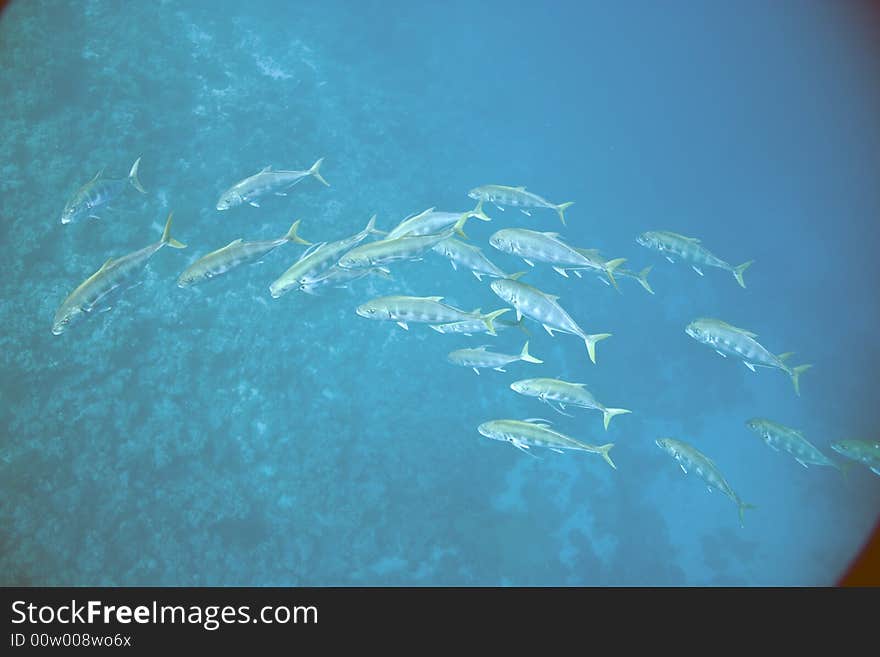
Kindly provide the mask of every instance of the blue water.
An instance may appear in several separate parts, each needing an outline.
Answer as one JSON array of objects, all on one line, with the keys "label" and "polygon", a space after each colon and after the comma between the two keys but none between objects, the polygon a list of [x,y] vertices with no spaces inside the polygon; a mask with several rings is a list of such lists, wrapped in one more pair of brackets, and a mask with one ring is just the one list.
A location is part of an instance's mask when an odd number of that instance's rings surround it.
[{"label": "blue water", "polygon": [[[857,466],[846,481],[833,469],[802,466],[765,446],[743,423],[758,414],[799,429],[830,457],[833,439],[877,437],[878,302],[876,254],[880,248],[880,91],[876,85],[878,17],[856,2],[596,2],[232,2],[77,3],[19,0],[0,15],[0,211],[2,215],[0,394],[0,583],[32,585],[821,585],[835,582],[865,540],[880,510],[880,478]],[[490,342],[498,350],[517,354],[525,336],[516,330],[470,339],[362,319],[354,307],[379,294],[441,295],[462,308],[503,306],[487,286],[435,255],[393,267],[393,279],[369,278],[316,298],[295,292],[273,301],[266,287],[304,251],[294,244],[193,290],[178,289],[175,277],[195,258],[238,238],[276,238],[299,216],[307,240],[339,239],[358,231],[374,212],[383,230],[426,207],[458,211],[472,207],[467,190],[488,183],[522,185],[556,202],[575,201],[564,229],[553,212],[486,209],[493,222],[469,222],[468,234],[505,272],[529,268],[487,245],[489,234],[506,225],[558,231],[572,244],[626,259],[633,270],[652,264],[653,297],[625,279],[620,294],[591,277],[564,279],[540,264],[523,279],[553,294],[588,332],[611,332],[592,365],[580,340],[530,326],[532,351],[545,365],[511,364],[506,374],[453,367],[444,358],[450,350]],[[112,311],[87,318],[59,337],[50,333],[54,312],[70,291],[108,259],[157,241],[169,209],[185,251],[162,249]],[[797,351],[796,362],[813,362],[797,398],[786,375],[774,370],[751,371],[688,338],[683,327],[702,314],[750,328],[772,352]],[[538,460],[475,432],[486,419],[538,417],[586,443],[614,442],[615,472],[593,454],[543,452]],[[603,432],[600,414],[576,410],[570,419],[509,390],[511,380],[548,375],[586,383],[605,404],[633,409]],[[213,208],[222,190],[267,165],[303,170],[322,155],[329,188],[307,179],[288,196],[220,213]],[[743,291],[726,271],[707,270],[704,278],[635,244],[636,235],[652,228],[692,235],[732,264],[754,259]],[[146,197],[129,188],[100,219],[61,226],[59,215],[69,196],[100,169],[120,178],[139,154]],[[742,499],[756,505],[740,528],[733,503],[683,472],[653,442],[664,435],[688,441],[713,458]]]}]

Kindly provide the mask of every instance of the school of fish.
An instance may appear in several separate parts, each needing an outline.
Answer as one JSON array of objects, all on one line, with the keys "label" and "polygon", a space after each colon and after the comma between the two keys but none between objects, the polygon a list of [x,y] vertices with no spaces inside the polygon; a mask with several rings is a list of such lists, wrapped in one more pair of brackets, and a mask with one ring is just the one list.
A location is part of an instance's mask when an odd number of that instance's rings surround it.
[{"label": "school of fish", "polygon": [[[495,334],[502,329],[517,328],[530,335],[523,322],[527,319],[543,327],[552,338],[557,333],[575,336],[584,342],[589,360],[595,364],[597,343],[613,336],[606,332],[588,332],[564,308],[557,296],[520,280],[525,272],[508,273],[493,263],[480,247],[469,242],[464,229],[468,220],[493,221],[483,210],[486,203],[501,211],[511,207],[530,217],[533,211],[554,210],[564,227],[570,202],[554,203],[522,186],[486,185],[471,189],[467,195],[478,202],[471,210],[438,211],[433,207],[407,217],[386,232],[378,229],[373,215],[360,232],[331,241],[311,242],[299,235],[300,219],[277,239],[250,241],[240,238],[194,259],[177,278],[177,286],[189,289],[244,265],[258,262],[288,243],[309,247],[267,286],[273,300],[293,290],[315,295],[327,287],[342,288],[371,274],[391,279],[391,268],[395,263],[419,261],[433,253],[447,259],[454,270],[469,271],[478,282],[490,277],[489,288],[505,306],[490,311],[461,309],[445,302],[443,296],[390,295],[367,300],[354,309],[361,318],[395,323],[407,331],[411,324],[426,324],[437,333],[454,335]],[[653,266],[634,271],[622,267],[627,258],[606,259],[598,250],[569,245],[558,232],[509,227],[496,230],[487,243],[497,251],[519,259],[531,268],[544,263],[565,279],[590,273],[619,291],[618,278],[631,278],[650,294],[655,293],[647,278]],[[160,240],[125,255],[110,258],[63,299],[52,322],[52,333],[59,336],[80,320],[110,310],[123,291],[139,284],[138,275],[162,246],[183,249],[187,246],[171,236],[172,213],[168,214]],[[880,441],[843,439],[828,446],[846,462],[833,461],[799,431],[769,419],[755,417],[744,422],[772,450],[786,453],[803,467],[826,466],[845,474],[851,465],[862,464],[880,477]],[[812,364],[790,365],[792,352],[774,353],[758,341],[758,334],[715,318],[698,317],[683,329],[688,336],[725,358],[738,359],[753,372],[758,368],[777,369],[789,376],[796,394],[800,396],[800,377]],[[575,451],[598,454],[611,468],[618,469],[609,454],[615,443],[595,445],[553,429],[550,421],[539,418],[487,420],[476,429],[481,436],[509,443],[530,456],[537,447],[560,453]],[[320,172],[324,157],[320,158],[305,170],[275,170],[271,165],[231,185],[216,201],[216,211],[230,211],[244,204],[258,209],[266,196],[285,196],[308,177],[330,187]],[[630,409],[605,406],[583,383],[537,377],[513,381],[508,388],[520,395],[537,399],[561,415],[574,416],[566,410],[580,409],[602,413],[604,431],[614,417],[630,414]],[[635,243],[663,255],[671,264],[681,259],[701,277],[707,267],[730,272],[739,286],[745,288],[744,273],[754,262],[750,260],[735,266],[715,255],[698,239],[667,231],[646,231],[637,237]],[[105,177],[102,170],[74,192],[61,213],[61,224],[68,224],[95,217],[130,186],[147,195],[138,175],[141,158],[137,158],[124,178]],[[745,511],[756,507],[743,501],[711,458],[686,441],[665,436],[654,441],[681,469],[700,478],[710,492],[716,490],[734,502],[741,525]],[[448,362],[455,366],[506,373],[509,366],[531,370],[545,362],[531,353],[527,339],[519,353],[501,353],[484,344],[456,349],[448,353]],[[516,320],[500,319],[509,312]]]}]

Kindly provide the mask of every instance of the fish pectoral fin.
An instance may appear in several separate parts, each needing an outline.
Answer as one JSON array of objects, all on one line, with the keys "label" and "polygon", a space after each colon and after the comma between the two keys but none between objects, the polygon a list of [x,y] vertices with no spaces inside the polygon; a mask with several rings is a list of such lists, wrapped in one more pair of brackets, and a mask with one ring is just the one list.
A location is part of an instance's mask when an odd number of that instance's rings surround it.
[{"label": "fish pectoral fin", "polygon": [[710,494],[711,492],[712,494],[713,490],[711,486],[707,486],[707,489]]},{"label": "fish pectoral fin", "polygon": [[95,214],[92,214],[88,215],[88,218],[93,219],[100,220],[100,216],[99,216]]},{"label": "fish pectoral fin", "polygon": [[[573,270],[574,274],[579,278],[582,278],[582,275],[579,270]],[[606,281],[606,285],[608,284]],[[605,279],[600,279],[603,280]]]},{"label": "fish pectoral fin", "polygon": [[260,204],[258,202],[254,201],[249,201],[249,205],[253,206],[251,207],[259,208],[260,206]]},{"label": "fish pectoral fin", "polygon": [[516,314],[517,322],[519,322],[521,321],[523,316],[519,308],[516,308]]},{"label": "fish pectoral fin", "polygon": [[719,350],[715,350],[716,352],[716,353],[725,358],[727,357],[727,355]]},{"label": "fish pectoral fin", "polygon": [[512,444],[518,449],[523,452],[535,458],[540,460],[540,458],[530,452],[530,448],[529,446],[518,441],[514,441]]},{"label": "fish pectoral fin", "polygon": [[520,209],[520,212],[527,216],[531,217],[531,212],[525,209]]},{"label": "fish pectoral fin", "polygon": [[550,450],[558,454],[564,454],[563,450],[561,450],[557,448],[550,448]]},{"label": "fish pectoral fin", "polygon": [[752,371],[752,372],[756,372],[755,365],[749,362],[745,361],[743,361],[746,367]]},{"label": "fish pectoral fin", "polygon": [[599,280],[605,285],[610,287],[611,283],[603,276],[597,276],[598,280]]},{"label": "fish pectoral fin", "polygon": [[675,264],[675,260],[671,257],[670,256],[666,256],[666,261],[667,259],[670,263]]},{"label": "fish pectoral fin", "polygon": [[276,196],[285,197],[288,195],[286,192],[275,192],[275,194]]},{"label": "fish pectoral fin", "polygon": [[535,266],[533,262],[527,259],[523,258],[524,261],[528,266],[533,267]]},{"label": "fish pectoral fin", "polygon": [[402,321],[397,321],[399,322],[396,322],[398,326],[405,330],[408,330],[408,325],[406,322]]},{"label": "fish pectoral fin", "polygon": [[568,279],[568,275],[565,269],[558,267],[553,267],[554,271],[555,271],[562,276]]},{"label": "fish pectoral fin", "polygon": [[544,328],[551,337],[553,337],[554,336],[553,329],[545,324],[543,326]]},{"label": "fish pectoral fin", "polygon": [[871,472],[872,472],[876,475],[880,476],[880,466],[872,466],[873,467],[870,467]]},{"label": "fish pectoral fin", "polygon": [[500,206],[495,203],[492,204],[500,211],[505,211],[505,208],[504,208]]},{"label": "fish pectoral fin", "polygon": [[480,372],[478,368],[476,367],[472,367],[471,369],[476,373],[474,374],[480,375]]},{"label": "fish pectoral fin", "polygon": [[500,367],[495,367],[497,368],[492,368],[496,371],[506,373],[506,370]]},{"label": "fish pectoral fin", "polygon": [[688,472],[684,465],[680,463],[679,464],[679,465],[684,474],[688,474]]},{"label": "fish pectoral fin", "polygon": [[704,276],[704,274],[702,270],[701,269],[694,265],[692,265],[692,269],[700,276]]},{"label": "fish pectoral fin", "polygon": [[482,274],[476,271],[472,271],[472,273],[476,278],[479,282],[482,282]]},{"label": "fish pectoral fin", "polygon": [[799,463],[805,468],[808,468],[808,465],[804,461],[799,458],[794,459]]},{"label": "fish pectoral fin", "polygon": [[454,271],[457,271],[458,268],[456,262],[452,260],[450,262],[452,267]]}]

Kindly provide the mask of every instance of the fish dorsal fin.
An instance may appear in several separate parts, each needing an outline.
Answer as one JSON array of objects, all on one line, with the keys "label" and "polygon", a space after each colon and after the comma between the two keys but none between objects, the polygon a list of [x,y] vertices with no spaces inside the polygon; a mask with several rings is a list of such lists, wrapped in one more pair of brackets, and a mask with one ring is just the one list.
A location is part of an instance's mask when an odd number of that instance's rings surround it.
[{"label": "fish dorsal fin", "polygon": [[558,295],[554,295],[546,293],[544,293],[545,297],[552,300],[553,302],[558,301],[560,297]]},{"label": "fish dorsal fin", "polygon": [[481,308],[476,308],[470,312],[472,312],[472,314],[481,314],[482,310]]},{"label": "fish dorsal fin", "polygon": [[424,299],[431,301],[438,302],[442,301],[444,297],[440,296],[435,296],[431,297],[427,297]]},{"label": "fish dorsal fin", "polygon": [[222,248],[228,248],[240,243],[243,241],[241,237],[232,241],[224,247]]},{"label": "fish dorsal fin", "polygon": [[721,320],[716,320],[720,325],[730,330],[734,331],[751,338],[757,338],[758,334],[755,333],[743,328],[737,327]]},{"label": "fish dorsal fin", "polygon": [[274,169],[272,165],[267,165],[257,173],[265,173],[270,172]]},{"label": "fish dorsal fin", "polygon": [[518,186],[514,188],[518,191],[526,191],[526,187],[524,186]]},{"label": "fish dorsal fin", "polygon": [[525,418],[524,422],[541,425],[550,426],[553,424],[551,421],[541,418]]},{"label": "fish dorsal fin", "polygon": [[94,182],[100,178],[104,171],[105,167],[100,168],[95,175],[89,182]]},{"label": "fish dorsal fin", "polygon": [[485,351],[489,346],[490,345],[484,344],[473,348],[473,350],[478,351]]},{"label": "fish dorsal fin", "polygon": [[784,362],[792,356],[793,356],[795,352],[786,352],[784,353],[780,354],[776,357],[781,361]]},{"label": "fish dorsal fin", "polygon": [[311,246],[301,255],[298,261],[301,261],[313,254],[326,245],[326,241],[321,243],[318,243]]},{"label": "fish dorsal fin", "polygon": [[526,271],[520,271],[522,272],[517,272],[506,277],[509,281],[510,280],[516,281],[527,273],[529,273]]},{"label": "fish dorsal fin", "polygon": [[700,244],[701,240],[697,238],[693,237],[682,236],[682,238],[689,242],[696,244]]},{"label": "fish dorsal fin", "polygon": [[574,248],[574,250],[580,254],[589,258],[594,258],[598,257],[600,253],[598,249],[588,249]]},{"label": "fish dorsal fin", "polygon": [[551,238],[556,239],[560,237],[559,233],[553,232],[544,232],[543,235]]},{"label": "fish dorsal fin", "polygon": [[104,270],[114,262],[114,258],[111,257],[105,262],[104,263],[99,270],[100,271]]}]

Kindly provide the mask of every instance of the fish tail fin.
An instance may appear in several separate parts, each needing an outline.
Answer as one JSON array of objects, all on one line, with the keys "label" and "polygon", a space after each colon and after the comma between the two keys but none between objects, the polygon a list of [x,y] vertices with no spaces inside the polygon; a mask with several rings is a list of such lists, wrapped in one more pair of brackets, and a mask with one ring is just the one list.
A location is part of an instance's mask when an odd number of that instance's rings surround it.
[{"label": "fish tail fin", "polygon": [[584,339],[591,362],[596,363],[596,343],[601,340],[603,340],[612,336],[610,333],[604,333],[602,334],[596,334],[586,335]]},{"label": "fish tail fin", "polygon": [[617,408],[605,408],[603,411],[603,417],[605,430],[607,431],[611,420],[614,416],[631,413],[631,411],[627,409]]},{"label": "fish tail fin", "polygon": [[655,294],[652,288],[647,279],[648,274],[649,274],[653,267],[654,266],[648,266],[639,272],[637,279],[640,284],[647,292],[651,294]]},{"label": "fish tail fin", "polygon": [[567,202],[557,205],[555,208],[563,225],[566,225],[565,217],[564,214],[565,210],[572,206],[575,202]]},{"label": "fish tail fin", "polygon": [[751,504],[745,503],[737,499],[737,503],[738,509],[739,519],[741,527],[744,527],[744,512],[747,510],[754,509],[757,507]]},{"label": "fish tail fin", "polygon": [[525,343],[520,355],[520,360],[531,363],[539,364],[543,363],[543,361],[533,356],[529,352],[529,342],[528,339]]},{"label": "fish tail fin", "polygon": [[497,335],[494,325],[494,320],[501,315],[510,311],[510,308],[503,308],[481,316],[480,318],[486,326],[490,335]]},{"label": "fish tail fin", "polygon": [[139,180],[138,175],[139,164],[141,160],[141,157],[138,157],[133,164],[128,175],[128,179],[131,184],[141,193],[146,194],[146,191]]},{"label": "fish tail fin", "polygon": [[616,281],[613,274],[614,270],[627,260],[624,258],[620,258],[612,260],[605,262],[604,269],[609,280],[616,289],[620,291]]},{"label": "fish tail fin", "polygon": [[834,467],[840,472],[844,479],[848,484],[849,480],[849,471],[852,466],[855,465],[855,462],[851,462],[843,463],[833,462]]},{"label": "fish tail fin", "polygon": [[301,220],[297,219],[298,220],[294,221],[290,228],[285,235],[284,238],[288,241],[304,245],[311,245],[312,243],[300,237],[297,232]]},{"label": "fish tail fin", "polygon": [[469,213],[465,212],[458,219],[453,227],[454,232],[464,239],[469,239],[469,238],[464,231],[463,228],[466,222],[471,216]]},{"label": "fish tail fin", "polygon": [[173,212],[170,212],[167,218],[161,239],[161,243],[173,247],[171,248],[181,249],[186,248],[186,245],[171,237],[170,230],[172,222]]},{"label": "fish tail fin", "polygon": [[375,223],[378,215],[372,215],[367,224],[363,230],[363,233],[369,235],[369,234],[378,235],[382,236],[388,234],[375,228]]},{"label": "fish tail fin", "polygon": [[323,177],[320,173],[320,167],[322,163],[324,158],[322,157],[317,160],[312,166],[309,170],[308,173],[314,177],[326,186],[331,186]]},{"label": "fish tail fin", "polygon": [[813,367],[813,364],[805,364],[794,367],[790,371],[790,375],[796,394],[800,397],[799,382],[799,376],[805,371]]},{"label": "fish tail fin", "polygon": [[610,457],[610,450],[614,447],[615,443],[609,443],[597,447],[598,453],[600,453],[603,458],[612,468],[617,469],[617,467]]},{"label": "fish tail fin", "polygon": [[739,265],[733,269],[733,274],[735,278],[738,283],[742,288],[746,288],[743,277],[744,271],[753,264],[754,260],[749,261]]},{"label": "fish tail fin", "polygon": [[521,316],[515,323],[514,325],[518,328],[527,336],[531,337],[530,331],[526,328],[525,323],[525,317]]}]

